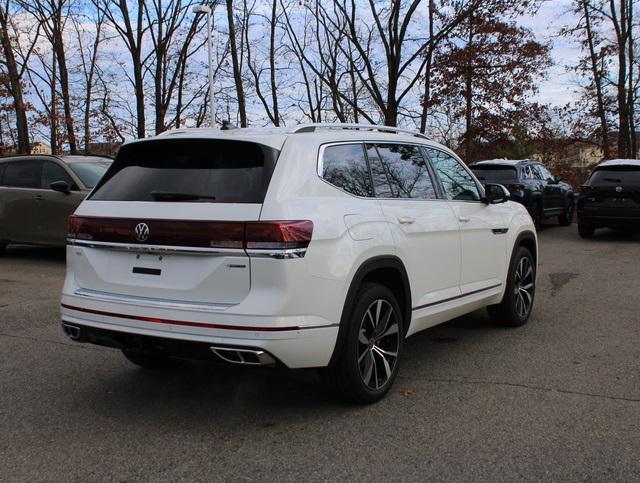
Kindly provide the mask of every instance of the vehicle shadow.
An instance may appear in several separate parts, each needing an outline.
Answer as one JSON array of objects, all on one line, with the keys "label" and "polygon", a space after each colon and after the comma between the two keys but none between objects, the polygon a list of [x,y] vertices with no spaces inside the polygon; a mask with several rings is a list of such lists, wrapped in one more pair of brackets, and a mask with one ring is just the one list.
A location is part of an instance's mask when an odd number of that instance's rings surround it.
[{"label": "vehicle shadow", "polygon": [[50,247],[23,245],[9,245],[4,252],[0,253],[0,261],[4,259],[19,260],[35,260],[47,262],[65,262],[65,257],[66,251],[65,247]]},{"label": "vehicle shadow", "polygon": [[[340,399],[321,378],[316,370],[289,370],[285,368],[254,368],[193,362],[175,370],[159,372],[143,370],[127,363],[123,357],[123,364],[112,368],[100,378],[100,386],[107,389],[110,397],[104,398],[104,393],[90,383],[80,391],[82,400],[98,407],[101,413],[116,414],[131,423],[151,417],[158,418],[157,424],[171,424],[177,418],[187,425],[207,424],[227,426],[233,422],[235,430],[259,426],[268,427],[282,421],[284,414],[288,420],[299,418],[305,420],[362,411],[381,411],[385,404],[362,406],[347,403]],[[441,363],[446,365],[452,356],[450,347],[441,345],[464,340],[471,344],[478,332],[501,332],[501,328],[493,326],[483,310],[421,332],[407,339],[400,375],[411,373],[411,379],[420,378],[428,379]],[[402,398],[404,383],[400,377],[386,399]],[[122,357],[115,352],[111,357]]]}]

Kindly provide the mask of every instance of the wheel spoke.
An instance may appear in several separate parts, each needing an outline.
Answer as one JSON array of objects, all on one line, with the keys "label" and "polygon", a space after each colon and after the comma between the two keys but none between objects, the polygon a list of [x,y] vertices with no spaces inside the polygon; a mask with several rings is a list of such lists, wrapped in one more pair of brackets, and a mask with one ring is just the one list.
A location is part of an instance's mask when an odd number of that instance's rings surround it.
[{"label": "wheel spoke", "polygon": [[369,343],[369,339],[366,337],[365,333],[364,328],[361,327],[360,332],[358,337],[358,341],[362,344],[364,345],[368,345]]},{"label": "wheel spoke", "polygon": [[364,353],[371,356],[365,359],[364,373],[362,374],[363,380],[366,385],[369,385],[373,372],[375,362],[374,357],[370,350]]},{"label": "wheel spoke", "polygon": [[398,332],[398,325],[399,324],[395,323],[390,326],[387,329],[383,334],[378,337],[377,337],[376,341],[378,341],[391,335],[399,333]]},{"label": "wheel spoke", "polygon": [[381,357],[385,358],[385,356],[393,357],[397,357],[397,352],[389,351],[383,349],[378,346],[374,345],[373,350],[377,352]]},{"label": "wheel spoke", "polygon": [[364,358],[370,352],[369,348],[362,353],[358,359],[358,364],[360,364]]},{"label": "wheel spoke", "polygon": [[391,376],[391,368],[387,360],[383,355],[378,352],[382,360],[385,372],[385,378],[383,382],[383,385]]},{"label": "wheel spoke", "polygon": [[376,329],[376,334],[375,332],[374,337],[379,337],[378,334],[384,333],[386,330],[392,315],[393,315],[393,310],[389,305],[389,307],[386,313],[383,318],[383,321],[378,325]]},{"label": "wheel spoke", "polygon": [[373,351],[371,351],[371,356],[373,363],[373,368],[375,384],[375,389],[379,389],[379,381],[377,365],[376,359],[374,355]]}]

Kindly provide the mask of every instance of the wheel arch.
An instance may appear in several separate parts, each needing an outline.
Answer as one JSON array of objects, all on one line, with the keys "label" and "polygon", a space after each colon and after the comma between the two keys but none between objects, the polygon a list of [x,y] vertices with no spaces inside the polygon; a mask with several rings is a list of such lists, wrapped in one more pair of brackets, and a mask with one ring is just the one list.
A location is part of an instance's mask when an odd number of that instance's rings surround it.
[{"label": "wheel arch", "polygon": [[411,292],[409,280],[406,269],[401,259],[393,255],[383,255],[369,258],[360,265],[352,278],[345,300],[341,315],[338,335],[331,359],[331,363],[339,356],[346,337],[350,315],[356,302],[355,297],[362,284],[366,282],[380,283],[390,289],[396,297],[401,309],[404,322],[404,331],[406,335],[411,319],[412,310],[411,303]]},{"label": "wheel arch", "polygon": [[531,253],[537,266],[538,263],[538,246],[537,239],[535,233],[529,230],[526,230],[518,234],[518,235],[514,241],[510,260],[513,259],[514,254],[518,247],[522,246],[528,249]]}]

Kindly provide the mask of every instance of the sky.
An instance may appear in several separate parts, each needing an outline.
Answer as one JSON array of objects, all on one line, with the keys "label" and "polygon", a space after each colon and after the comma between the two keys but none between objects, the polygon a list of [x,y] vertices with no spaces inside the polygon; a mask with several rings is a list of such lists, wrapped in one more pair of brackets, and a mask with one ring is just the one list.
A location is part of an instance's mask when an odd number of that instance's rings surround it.
[{"label": "sky", "polygon": [[542,82],[538,96],[539,102],[557,105],[563,105],[577,98],[576,92],[576,85],[573,74],[567,70],[567,66],[572,66],[576,64],[576,60],[580,54],[580,49],[576,41],[565,37],[560,38],[556,35],[562,27],[576,21],[571,10],[571,0],[547,0],[542,6],[537,15],[524,17],[521,21],[522,25],[531,29],[539,40],[551,41],[553,46],[551,52],[554,65],[550,70],[546,80]]}]

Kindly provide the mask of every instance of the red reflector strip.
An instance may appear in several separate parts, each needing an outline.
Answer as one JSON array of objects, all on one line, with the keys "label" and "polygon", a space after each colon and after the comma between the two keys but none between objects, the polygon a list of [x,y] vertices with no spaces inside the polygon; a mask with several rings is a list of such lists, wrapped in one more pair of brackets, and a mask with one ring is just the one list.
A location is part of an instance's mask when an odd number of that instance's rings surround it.
[{"label": "red reflector strip", "polygon": [[269,332],[290,331],[299,330],[300,328],[296,326],[286,327],[263,327],[241,326],[184,321],[131,315],[121,314],[73,306],[65,304],[60,305],[67,309],[82,312],[98,315],[136,320],[145,322],[183,326],[194,327],[229,330],[246,331]]}]

